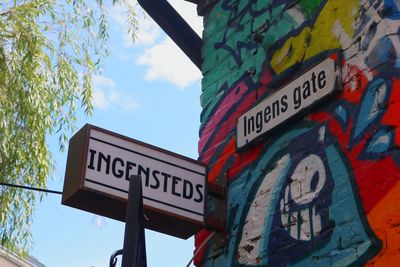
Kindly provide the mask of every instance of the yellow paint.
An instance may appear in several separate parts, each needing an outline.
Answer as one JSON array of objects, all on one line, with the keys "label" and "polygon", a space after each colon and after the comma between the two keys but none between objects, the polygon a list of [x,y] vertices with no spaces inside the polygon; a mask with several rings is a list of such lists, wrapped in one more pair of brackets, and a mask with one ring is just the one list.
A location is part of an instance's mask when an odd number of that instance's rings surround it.
[{"label": "yellow paint", "polygon": [[360,3],[356,0],[329,0],[325,5],[319,14],[312,28],[307,27],[302,30],[299,35],[289,38],[282,47],[275,52],[271,60],[271,66],[278,74],[297,63],[299,63],[312,57],[322,52],[333,49],[341,48],[340,39],[337,35],[338,29],[344,40],[345,39],[353,38],[356,11],[359,11]]},{"label": "yellow paint", "polygon": [[302,61],[307,50],[308,45],[311,35],[311,31],[309,28],[305,28],[298,36],[292,37],[287,40],[282,48],[275,52],[274,56],[272,57],[271,64],[274,70],[279,73],[291,66]]}]

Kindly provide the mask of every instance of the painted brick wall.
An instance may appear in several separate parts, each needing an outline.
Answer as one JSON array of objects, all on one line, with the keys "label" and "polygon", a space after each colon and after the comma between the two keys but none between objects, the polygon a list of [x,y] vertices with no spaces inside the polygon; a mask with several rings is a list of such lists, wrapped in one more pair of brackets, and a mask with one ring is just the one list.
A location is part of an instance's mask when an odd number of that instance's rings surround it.
[{"label": "painted brick wall", "polygon": [[[203,74],[201,103],[202,107],[199,147],[200,159],[209,164],[209,180],[214,180],[220,175],[226,175],[229,181],[228,197],[227,232],[228,239],[223,249],[215,250],[210,243],[195,260],[198,266],[367,266],[400,266],[400,41],[400,2],[396,0],[299,0],[295,1],[277,0],[219,0],[205,17]],[[315,107],[306,114],[240,151],[236,149],[236,122],[238,117],[259,101],[330,56],[336,58],[341,66],[341,92]],[[210,232],[205,230],[196,235],[196,246],[200,245]]]}]

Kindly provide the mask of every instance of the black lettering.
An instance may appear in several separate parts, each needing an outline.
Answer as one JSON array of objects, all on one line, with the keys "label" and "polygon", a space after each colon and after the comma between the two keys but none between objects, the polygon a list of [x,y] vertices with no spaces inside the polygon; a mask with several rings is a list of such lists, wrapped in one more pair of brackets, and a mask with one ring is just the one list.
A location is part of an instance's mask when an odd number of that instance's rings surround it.
[{"label": "black lettering", "polygon": [[152,184],[150,184],[150,187],[153,189],[158,189],[160,185],[159,178],[158,179],[157,174],[160,174],[160,172],[156,170],[155,169],[152,173],[152,175],[154,179],[155,183],[154,185]]},{"label": "black lettering", "polygon": [[301,90],[300,86],[299,86],[295,88],[293,92],[293,96],[294,108],[297,109],[301,106]]},{"label": "black lettering", "polygon": [[138,165],[138,174],[140,177],[141,175],[143,180],[143,174],[145,175],[145,186],[148,187],[149,185],[150,169],[150,168],[146,167],[148,168],[143,167],[142,165]]},{"label": "black lettering", "polygon": [[287,97],[288,99],[287,95],[283,95],[285,96],[282,96],[281,101],[281,112],[283,113],[287,111],[288,106],[287,101]]},{"label": "black lettering", "polygon": [[262,115],[262,111],[259,111],[256,115],[256,131],[257,133],[261,132],[263,124]]},{"label": "black lettering", "polygon": [[200,203],[202,202],[204,197],[202,192],[203,186],[204,185],[198,184],[197,183],[196,187],[195,187],[198,194],[198,198],[195,198],[194,201]]},{"label": "black lettering", "polygon": [[130,170],[132,170],[136,165],[135,163],[128,161],[126,163],[125,179],[125,180],[129,181],[130,179]]},{"label": "black lettering", "polygon": [[[303,85],[303,99],[304,99],[308,98],[311,94],[310,86],[310,82],[308,80],[304,82]],[[315,92],[314,90],[313,92]]]},{"label": "black lettering", "polygon": [[311,79],[312,83],[313,92],[315,93],[317,91],[316,87],[316,83],[315,79],[316,81],[316,76],[314,72],[313,71]]},{"label": "black lettering", "polygon": [[95,150],[91,149],[89,149],[90,155],[90,161],[88,167],[90,169],[95,170],[94,161],[95,154],[98,153]]},{"label": "black lettering", "polygon": [[193,196],[193,186],[191,182],[186,180],[183,180],[183,192],[182,196],[186,199],[191,199]]},{"label": "black lettering", "polygon": [[[122,178],[124,174],[124,172],[122,168],[124,167],[124,162],[121,158],[115,157],[112,163],[112,171],[113,175],[117,178]],[[117,170],[117,166],[116,168],[117,162],[119,162],[121,168]]]},{"label": "black lettering", "polygon": [[105,173],[108,174],[109,174],[110,170],[111,156],[109,155],[105,156],[103,153],[99,152],[98,162],[97,167],[97,171],[100,172],[101,172],[102,166],[102,161],[105,161],[106,165],[106,169]]},{"label": "black lettering", "polygon": [[326,76],[325,71],[321,71],[318,75],[318,85],[319,89],[323,89],[321,88],[325,87],[326,83]]},{"label": "black lettering", "polygon": [[273,102],[272,105],[272,115],[274,119],[276,117],[279,116],[280,112],[280,109],[279,100],[277,100]]},{"label": "black lettering", "polygon": [[168,178],[169,178],[172,176],[166,173],[162,172],[161,173],[161,174],[164,178],[163,191],[166,192],[167,192],[168,184]]},{"label": "black lettering", "polygon": [[268,105],[264,110],[264,122],[267,123],[270,121],[271,117],[271,107]]},{"label": "black lettering", "polygon": [[247,134],[247,118],[248,117],[244,116],[244,136],[248,135]]},{"label": "black lettering", "polygon": [[172,178],[172,194],[177,196],[180,197],[181,197],[181,194],[176,191],[176,186],[182,179],[178,177],[174,176]]},{"label": "black lettering", "polygon": [[253,132],[254,132],[255,126],[254,117],[250,117],[250,119],[249,117],[247,121],[248,123],[247,130],[249,134]]}]

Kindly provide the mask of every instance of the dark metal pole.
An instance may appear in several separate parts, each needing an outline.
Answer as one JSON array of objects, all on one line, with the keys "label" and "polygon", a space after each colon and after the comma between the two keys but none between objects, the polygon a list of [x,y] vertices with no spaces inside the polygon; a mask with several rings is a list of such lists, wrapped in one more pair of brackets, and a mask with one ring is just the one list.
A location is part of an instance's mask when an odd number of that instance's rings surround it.
[{"label": "dark metal pole", "polygon": [[143,215],[143,206],[142,185],[141,176],[133,175],[130,176],[130,180],[127,209],[125,227],[124,245],[123,248],[122,267],[146,267],[147,265],[146,255],[145,238]]}]

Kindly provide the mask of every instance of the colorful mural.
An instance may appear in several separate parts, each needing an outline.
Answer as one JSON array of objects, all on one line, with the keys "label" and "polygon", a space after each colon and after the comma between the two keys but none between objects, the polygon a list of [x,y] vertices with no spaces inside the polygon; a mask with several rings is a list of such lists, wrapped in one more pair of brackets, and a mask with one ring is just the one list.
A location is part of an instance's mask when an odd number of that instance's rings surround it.
[{"label": "colorful mural", "polygon": [[[396,0],[300,0],[296,1],[278,0],[220,0],[205,18],[202,108],[199,147],[200,159],[209,165],[209,180],[213,181],[222,174],[229,179],[228,192],[227,243],[217,253],[210,244],[196,258],[197,266],[398,266],[400,262],[400,33],[400,2]],[[329,56],[334,56],[341,66],[342,87],[339,93],[315,107],[307,113],[241,150],[236,149],[236,124],[238,117],[260,101]],[[210,233],[207,229],[195,236],[198,247]]]}]

